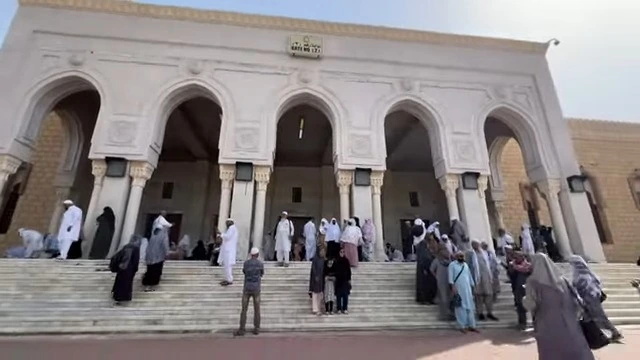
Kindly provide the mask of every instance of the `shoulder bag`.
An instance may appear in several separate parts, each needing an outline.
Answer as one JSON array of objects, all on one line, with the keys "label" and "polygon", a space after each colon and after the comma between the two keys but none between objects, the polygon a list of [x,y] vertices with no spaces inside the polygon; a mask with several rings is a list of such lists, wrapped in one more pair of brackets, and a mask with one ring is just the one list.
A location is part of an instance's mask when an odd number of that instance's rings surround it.
[{"label": "shoulder bag", "polygon": [[[462,300],[460,295],[456,292],[456,294],[453,294],[450,304],[450,308],[453,310],[454,309],[462,306]],[[462,268],[454,279],[453,286],[455,286],[456,282],[463,272],[465,270],[466,264],[463,264]]]}]

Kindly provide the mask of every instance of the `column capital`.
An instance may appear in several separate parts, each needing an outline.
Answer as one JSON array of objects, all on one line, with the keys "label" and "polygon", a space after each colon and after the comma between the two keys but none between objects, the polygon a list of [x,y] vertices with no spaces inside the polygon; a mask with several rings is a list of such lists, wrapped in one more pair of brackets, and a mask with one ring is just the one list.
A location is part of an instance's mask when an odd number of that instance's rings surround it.
[{"label": "column capital", "polygon": [[130,167],[130,175],[132,178],[132,186],[145,187],[146,183],[151,177],[155,168],[150,163],[143,161],[132,161]]},{"label": "column capital", "polygon": [[552,199],[557,197],[561,189],[561,183],[560,179],[544,179],[546,180],[539,181],[535,183],[536,186],[542,195],[546,199]]},{"label": "column capital", "polygon": [[256,184],[257,191],[266,191],[268,184],[270,180],[271,168],[268,166],[254,166],[254,176]]},{"label": "column capital", "polygon": [[455,196],[455,193],[458,188],[460,184],[459,175],[455,174],[448,174],[439,178],[438,180],[442,190],[443,190],[448,197]]},{"label": "column capital", "polygon": [[231,189],[235,178],[235,165],[231,164],[219,164],[219,176],[221,181],[221,185],[222,189]]},{"label": "column capital", "polygon": [[0,155],[0,179],[7,181],[9,176],[15,174],[18,169],[22,163],[22,161],[10,155],[6,154],[4,155]]},{"label": "column capital", "polygon": [[337,170],[335,175],[336,177],[336,182],[339,189],[339,194],[344,194],[344,193],[348,194],[350,190],[350,186],[352,185],[353,181],[353,170]]},{"label": "column capital", "polygon": [[97,160],[92,160],[92,174],[94,177],[94,183],[97,184],[101,185],[104,177],[106,175],[107,167],[106,161],[101,159],[95,159]]},{"label": "column capital", "polygon": [[384,171],[372,171],[370,176],[372,193],[375,194],[381,194],[381,189],[383,185],[384,181]]},{"label": "column capital", "polygon": [[487,187],[488,189],[488,178],[486,175],[482,175],[478,177],[478,189],[479,197],[483,199],[485,198]]}]

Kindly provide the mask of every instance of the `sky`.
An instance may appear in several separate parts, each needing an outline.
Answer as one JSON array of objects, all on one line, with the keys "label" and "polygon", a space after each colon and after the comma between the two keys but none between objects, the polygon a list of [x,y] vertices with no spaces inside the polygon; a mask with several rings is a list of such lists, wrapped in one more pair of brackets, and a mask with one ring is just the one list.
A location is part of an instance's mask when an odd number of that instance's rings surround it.
[{"label": "sky", "polygon": [[[559,46],[550,48],[547,56],[565,117],[621,121],[640,122],[640,90],[637,86],[640,80],[640,0],[145,0],[140,2],[303,18],[310,19],[386,26],[471,35],[491,36],[544,42],[555,37],[561,41]],[[17,0],[0,0],[0,39],[3,41],[17,7]]]}]

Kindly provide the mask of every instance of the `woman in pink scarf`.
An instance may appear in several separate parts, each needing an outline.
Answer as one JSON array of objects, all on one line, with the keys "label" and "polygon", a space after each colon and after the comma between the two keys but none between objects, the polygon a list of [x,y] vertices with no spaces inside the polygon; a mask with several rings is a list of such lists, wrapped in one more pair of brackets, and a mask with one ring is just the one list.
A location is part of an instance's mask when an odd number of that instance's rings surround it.
[{"label": "woman in pink scarf", "polygon": [[364,261],[370,262],[374,261],[374,255],[375,233],[375,227],[373,224],[371,219],[366,219],[362,227],[363,243],[364,241],[363,250],[363,255]]}]

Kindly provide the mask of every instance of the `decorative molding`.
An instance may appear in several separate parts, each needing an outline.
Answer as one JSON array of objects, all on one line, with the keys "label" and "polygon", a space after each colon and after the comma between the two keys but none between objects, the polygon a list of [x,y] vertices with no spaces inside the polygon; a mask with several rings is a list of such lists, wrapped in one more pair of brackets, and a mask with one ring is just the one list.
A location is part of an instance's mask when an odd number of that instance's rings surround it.
[{"label": "decorative molding", "polygon": [[235,131],[235,140],[234,144],[236,149],[243,151],[254,151],[258,149],[260,136],[260,128],[244,127],[240,127],[236,126]]},{"label": "decorative molding", "polygon": [[351,186],[353,182],[353,170],[337,170],[336,175],[336,182],[342,194],[343,189],[346,188],[348,192],[349,186]]},{"label": "decorative molding", "polygon": [[135,122],[127,121],[112,121],[109,126],[108,131],[108,138],[111,143],[119,145],[123,145],[130,144],[134,142],[136,138],[137,129],[137,125]]},{"label": "decorative molding", "polygon": [[132,182],[131,186],[144,187],[146,183],[151,177],[155,168],[149,163],[145,161],[132,161],[130,167],[130,175],[132,178]]},{"label": "decorative molding", "polygon": [[476,155],[475,147],[473,142],[468,140],[457,140],[454,144],[455,158],[456,162],[463,162],[468,163],[475,162],[477,158],[477,153]]},{"label": "decorative molding", "polygon": [[298,82],[302,85],[308,85],[315,82],[317,78],[317,74],[314,72],[309,70],[303,69],[299,71],[298,70],[296,78]]},{"label": "decorative molding", "polygon": [[370,136],[366,135],[356,134],[352,134],[350,144],[349,150],[351,155],[358,157],[371,157],[372,151],[372,145]]},{"label": "decorative molding", "polygon": [[486,175],[482,175],[478,177],[478,190],[479,196],[481,199],[485,199],[486,195],[486,191],[488,187],[488,178]]},{"label": "decorative molding", "polygon": [[5,181],[10,177],[8,176],[15,174],[22,163],[22,161],[12,156],[7,154],[8,155],[0,155],[0,180]]},{"label": "decorative molding", "polygon": [[84,54],[80,53],[74,53],[69,56],[68,60],[69,64],[75,67],[81,67],[86,62],[86,58]]},{"label": "decorative molding", "polygon": [[455,174],[448,174],[439,178],[438,181],[442,189],[445,193],[447,198],[456,196],[456,191],[460,185],[459,175]]},{"label": "decorative molding", "polygon": [[92,160],[92,174],[94,177],[94,184],[99,185],[101,185],[103,181],[107,169],[107,165],[105,160],[97,159],[99,160]]},{"label": "decorative molding", "polygon": [[205,69],[205,64],[203,61],[197,60],[189,60],[186,65],[186,69],[189,74],[194,75],[200,75]]},{"label": "decorative molding", "polygon": [[352,37],[404,42],[422,43],[458,47],[491,49],[544,54],[550,46],[546,43],[485,37],[450,34],[413,30],[390,28],[378,26],[360,25],[257,15],[169,6],[163,6],[113,0],[19,0],[20,6],[30,6],[69,10],[74,10],[172,20],[177,20],[264,29]]},{"label": "decorative molding", "polygon": [[221,182],[221,188],[229,190],[233,187],[233,182],[235,179],[235,164],[219,164],[219,175]]},{"label": "decorative molding", "polygon": [[410,92],[414,91],[419,87],[416,80],[409,78],[404,78],[400,80],[400,88],[406,92]]},{"label": "decorative molding", "polygon": [[548,201],[550,200],[557,199],[559,193],[561,189],[561,183],[560,179],[548,179],[534,183],[540,192],[543,197]]},{"label": "decorative molding", "polygon": [[257,191],[267,191],[268,184],[270,180],[271,168],[268,166],[254,166],[254,178],[256,183],[256,187]]},{"label": "decorative molding", "polygon": [[381,194],[381,190],[384,182],[384,171],[372,171],[370,177],[371,184],[372,194],[376,195],[380,195]]}]

